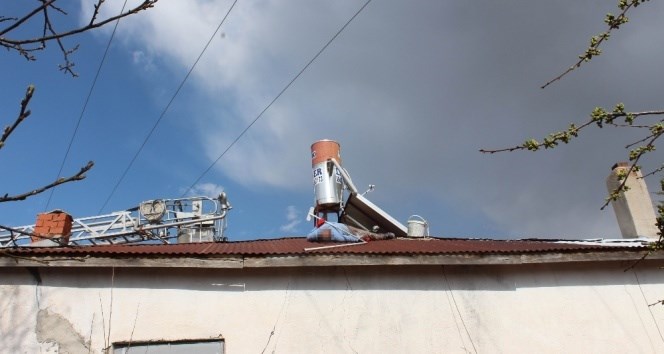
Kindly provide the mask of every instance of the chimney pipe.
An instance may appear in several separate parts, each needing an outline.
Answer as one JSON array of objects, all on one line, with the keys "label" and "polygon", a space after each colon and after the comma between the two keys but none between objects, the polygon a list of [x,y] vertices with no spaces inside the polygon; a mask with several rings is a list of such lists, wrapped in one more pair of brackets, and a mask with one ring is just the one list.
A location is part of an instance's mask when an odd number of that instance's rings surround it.
[{"label": "chimney pipe", "polygon": [[[632,238],[645,237],[654,239],[658,239],[656,223],[656,218],[652,202],[645,182],[640,171],[633,171],[629,175],[625,184],[629,189],[625,192],[621,192],[619,198],[611,203],[613,207],[621,232],[623,238]],[[609,193],[616,189],[622,182],[618,177],[621,174],[625,174],[629,169],[629,164],[626,162],[619,162],[612,167],[612,172],[608,177],[606,182]]]}]

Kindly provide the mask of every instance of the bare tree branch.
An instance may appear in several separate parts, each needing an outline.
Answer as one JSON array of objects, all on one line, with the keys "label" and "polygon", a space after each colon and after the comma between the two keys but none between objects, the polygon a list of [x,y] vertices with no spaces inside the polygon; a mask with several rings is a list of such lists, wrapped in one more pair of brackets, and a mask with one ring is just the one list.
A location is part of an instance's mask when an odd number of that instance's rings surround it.
[{"label": "bare tree branch", "polygon": [[664,305],[664,300],[659,300],[654,303],[647,305],[650,307],[657,305]]},{"label": "bare tree branch", "polygon": [[9,17],[1,16],[0,14],[0,23],[7,21],[16,21],[19,19],[14,17]]},{"label": "bare tree branch", "polygon": [[[38,194],[64,183],[81,180],[85,178],[85,173],[93,167],[94,163],[91,161],[76,174],[65,178],[59,178],[55,181],[47,185],[19,195],[11,196],[6,194],[0,198],[0,203],[4,202],[13,201],[24,200],[28,197]],[[19,114],[13,124],[4,128],[2,136],[0,136],[0,149],[4,146],[6,141],[15,130],[32,112],[27,108],[33,96],[35,88],[31,84],[27,89],[24,97],[21,101]]]},{"label": "bare tree branch", "polygon": [[9,231],[13,233],[16,233],[20,235],[31,236],[36,236],[35,234],[23,231],[13,228],[1,225],[0,224],[0,229],[3,229]]},{"label": "bare tree branch", "polygon": [[[153,7],[158,0],[145,0],[143,3],[118,15],[110,17],[95,23],[89,23],[88,25],[62,32],[57,33],[47,36],[23,39],[13,39],[0,37],[0,45],[8,44],[11,45],[23,45],[27,44],[38,43],[55,39],[68,37],[74,35],[100,27],[101,27],[111,22]],[[0,35],[4,34],[3,30]],[[54,0],[49,2],[54,2]],[[95,12],[96,17],[97,12]]]},{"label": "bare tree branch", "polygon": [[8,231],[12,234],[10,242],[14,243],[14,246],[18,246],[15,242],[15,238],[19,235],[29,236],[35,238],[52,240],[62,246],[66,246],[62,239],[58,237],[54,237],[44,236],[37,234],[23,231],[13,228],[2,225],[0,225],[0,229]]},{"label": "bare tree branch", "polygon": [[31,114],[31,111],[26,109],[33,95],[35,89],[33,85],[29,85],[27,89],[24,97],[21,102],[21,108],[19,114],[13,124],[10,126],[6,126],[0,139],[0,150],[4,145],[6,140],[18,126],[20,124]]},{"label": "bare tree branch", "polygon": [[105,0],[98,0],[97,4],[93,5],[94,7],[94,11],[92,16],[88,25],[92,25],[97,18],[98,15],[102,5]]},{"label": "bare tree branch", "polygon": [[614,126],[615,127],[625,128],[644,129],[649,129],[652,127],[649,125],[637,125],[623,124],[611,123],[610,125]]},{"label": "bare tree branch", "polygon": [[[54,2],[51,2],[49,5],[49,7],[53,9],[58,12],[59,12],[64,15],[67,15],[67,12],[60,8],[54,5]],[[45,2],[45,0],[41,0],[39,1]]]},{"label": "bare tree branch", "polygon": [[[644,178],[649,176],[654,175],[662,171],[664,171],[664,163],[663,165],[656,169],[648,173],[643,176]],[[663,190],[662,192],[664,192]]]},{"label": "bare tree branch", "polygon": [[69,177],[65,178],[59,178],[55,181],[47,185],[25,193],[13,196],[6,194],[0,198],[0,203],[3,202],[24,200],[29,197],[36,195],[62,184],[74,181],[82,180],[86,178],[85,173],[89,171],[94,165],[94,162],[90,161],[86,166],[82,167],[78,173]]},{"label": "bare tree branch", "polygon": [[8,251],[1,250],[0,253],[4,256],[12,258],[18,263],[18,260],[24,260],[31,261],[39,263],[46,265],[50,265],[50,262],[38,259],[38,257],[26,257],[15,255]]},{"label": "bare tree branch", "polygon": [[[29,19],[33,16],[40,12],[53,2],[57,0],[53,0],[42,2],[42,5],[34,9],[23,17],[14,23],[3,30],[0,30],[0,36],[4,35],[19,27]],[[0,41],[4,39],[1,36]]]},{"label": "bare tree branch", "polygon": [[643,138],[633,142],[625,146],[625,149],[628,149],[634,146],[644,142],[656,136],[661,134],[659,133],[656,134],[651,134]]},{"label": "bare tree branch", "polygon": [[[78,45],[71,49],[66,49],[63,44],[61,38],[56,38],[55,40],[59,48],[63,55],[64,64],[59,65],[59,69],[63,72],[68,73],[74,77],[78,76],[72,69],[74,65],[69,56],[78,49]],[[48,33],[52,35],[57,34],[53,27],[47,9],[49,8],[45,8],[42,10],[44,21],[44,25],[43,30],[42,37],[46,37]],[[51,2],[50,8],[53,8],[62,13],[66,15],[65,11],[57,7],[55,7]],[[46,47],[46,40],[41,41],[41,47],[44,48]]]},{"label": "bare tree branch", "polygon": [[[0,17],[0,23],[8,21],[15,21],[5,28],[0,30],[0,46],[15,51],[28,60],[35,60],[36,58],[32,53],[45,49],[47,42],[55,40],[64,58],[64,62],[60,67],[61,70],[74,76],[77,76],[72,69],[74,65],[69,56],[78,48],[78,45],[68,50],[63,43],[62,39],[103,26],[109,23],[139,12],[153,7],[158,0],[145,0],[137,6],[117,15],[100,20],[98,20],[101,8],[106,0],[98,0],[94,5],[94,10],[89,23],[87,25],[67,30],[61,31],[56,30],[49,16],[49,10],[55,11],[63,15],[67,15],[66,11],[54,5],[57,0],[40,0],[41,5],[35,8],[19,19],[11,17]],[[42,32],[38,35],[30,37],[21,37],[11,38],[6,35],[10,33],[23,25],[27,26],[27,21],[39,14],[41,14],[42,28]]]},{"label": "bare tree branch", "polygon": [[[55,4],[57,0],[38,0],[39,5],[33,8],[21,17],[0,16],[0,24],[7,26],[0,28],[0,46],[17,52],[28,60],[37,60],[33,53],[45,49],[48,41],[55,41],[64,59],[64,63],[60,65],[60,70],[73,76],[78,76],[73,70],[74,64],[69,57],[78,49],[78,45],[68,49],[63,42],[62,39],[94,29],[125,17],[153,7],[158,0],[145,0],[133,8],[126,11],[122,10],[118,15],[99,20],[100,12],[105,0],[98,0],[93,4],[94,10],[89,23],[86,25],[63,31],[56,29],[50,15],[54,12],[64,16],[68,15],[67,11]],[[65,183],[84,179],[88,171],[93,167],[94,163],[90,161],[87,165],[81,168],[79,172],[66,178],[62,177],[47,185],[35,189],[29,192],[11,196],[7,194],[0,196],[0,203],[5,202],[23,200]],[[0,150],[7,140],[15,130],[31,113],[28,107],[34,92],[34,86],[30,85],[21,103],[21,109],[13,124],[5,127],[0,138]],[[33,35],[36,30],[35,25],[30,26],[30,20],[41,17],[41,29],[39,34]],[[19,33],[17,38],[9,35]],[[22,31],[16,31],[19,27]]]}]

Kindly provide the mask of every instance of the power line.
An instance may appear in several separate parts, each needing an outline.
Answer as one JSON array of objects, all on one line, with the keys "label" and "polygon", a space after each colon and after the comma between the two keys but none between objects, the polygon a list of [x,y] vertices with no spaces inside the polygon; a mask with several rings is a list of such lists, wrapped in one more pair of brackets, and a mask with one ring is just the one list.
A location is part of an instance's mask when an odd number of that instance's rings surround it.
[{"label": "power line", "polygon": [[184,196],[197,185],[200,181],[214,166],[245,134],[263,115],[303,73],[327,48],[345,29],[366,7],[372,0],[367,0],[362,7],[359,8],[354,14],[327,42],[291,80],[261,112],[257,116],[227,147],[199,176],[187,189],[181,196]]},{"label": "power line", "polygon": [[638,285],[640,291],[643,298],[644,302],[645,303],[657,330],[661,340],[664,342],[664,336],[663,336],[656,319],[650,307],[654,304],[649,304],[644,293],[639,279],[637,274],[635,270],[633,270],[634,275]]},{"label": "power line", "polygon": [[159,124],[172,104],[187,80],[215,37],[218,32],[225,21],[236,4],[238,0],[235,0],[207,42],[199,55],[181,82],[173,95],[161,113],[159,117],[149,132],[141,145],[135,154],[108,196],[99,210],[99,213],[101,213],[117,190],[117,189],[126,176],[129,171]]},{"label": "power line", "polygon": [[[473,348],[473,351],[477,354],[478,352],[469,331],[463,318],[460,311],[453,292],[445,270],[445,266],[443,264],[442,268],[442,272],[449,291],[448,294],[451,295],[452,300],[457,313],[466,333],[468,338],[470,341]],[[461,338],[462,344],[464,339]],[[456,325],[456,318],[455,323]]]},{"label": "power line", "polygon": [[[96,85],[97,81],[113,40],[120,21],[119,17],[115,23],[114,27],[95,75],[91,86],[89,90],[77,122],[74,130],[63,158],[57,174],[56,179],[60,177],[69,154],[80,125],[92,94]],[[44,210],[47,210],[49,206],[56,188],[51,188],[47,202]],[[123,13],[128,0],[125,0],[120,13],[121,14]]]}]

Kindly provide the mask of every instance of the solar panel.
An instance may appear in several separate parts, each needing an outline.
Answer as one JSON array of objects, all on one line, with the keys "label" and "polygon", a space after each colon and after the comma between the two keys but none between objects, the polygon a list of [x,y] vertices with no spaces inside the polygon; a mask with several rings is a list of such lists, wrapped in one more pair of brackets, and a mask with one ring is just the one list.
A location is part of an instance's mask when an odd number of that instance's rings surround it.
[{"label": "solar panel", "polygon": [[350,193],[345,205],[343,212],[339,220],[345,224],[363,229],[380,233],[392,232],[398,237],[403,237],[407,236],[407,228],[373,203],[361,195],[354,193]]}]

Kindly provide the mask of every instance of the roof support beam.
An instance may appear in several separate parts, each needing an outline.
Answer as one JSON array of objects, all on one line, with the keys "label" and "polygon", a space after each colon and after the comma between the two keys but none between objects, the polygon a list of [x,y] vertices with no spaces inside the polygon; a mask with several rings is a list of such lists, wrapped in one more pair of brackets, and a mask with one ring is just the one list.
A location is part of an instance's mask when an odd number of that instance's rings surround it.
[{"label": "roof support beam", "polygon": [[[8,255],[0,255],[0,267],[107,267],[130,268],[227,268],[231,269],[252,268],[341,266],[390,266],[413,265],[520,265],[550,263],[597,262],[608,261],[636,262],[644,256],[645,251],[619,251],[595,252],[519,254],[410,255],[365,255],[343,254],[313,254],[305,256],[247,256],[205,257],[180,256],[162,257],[143,257],[135,255],[131,257],[104,257],[86,256],[82,257],[36,256],[27,257]],[[664,252],[656,252],[649,255],[646,260],[664,260]]]}]

